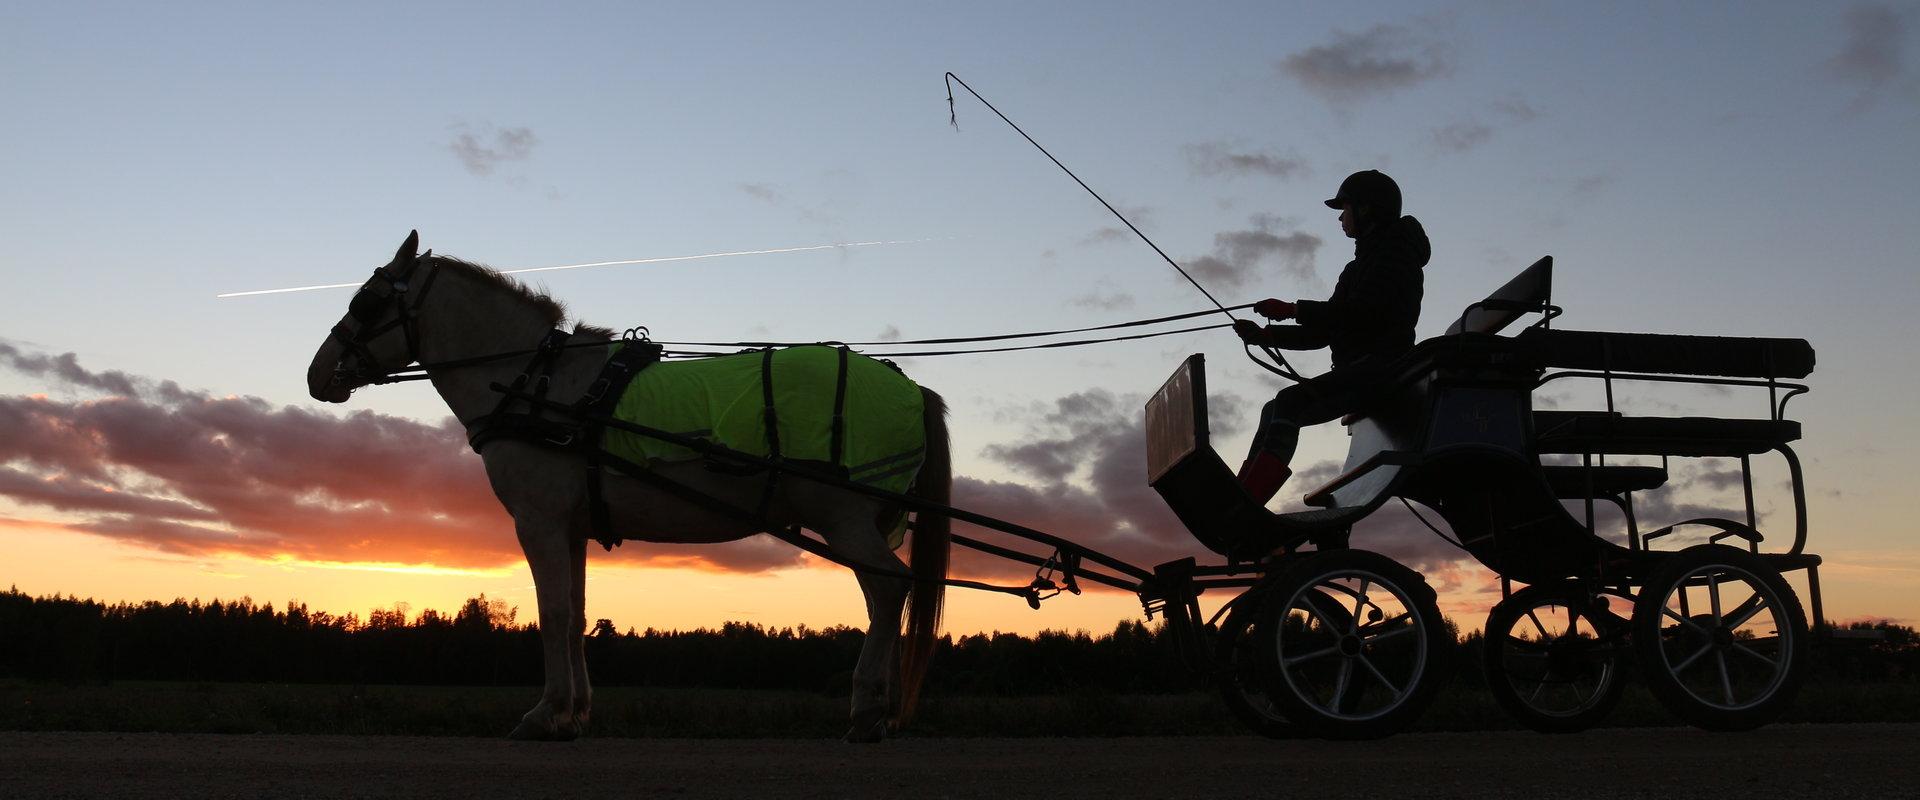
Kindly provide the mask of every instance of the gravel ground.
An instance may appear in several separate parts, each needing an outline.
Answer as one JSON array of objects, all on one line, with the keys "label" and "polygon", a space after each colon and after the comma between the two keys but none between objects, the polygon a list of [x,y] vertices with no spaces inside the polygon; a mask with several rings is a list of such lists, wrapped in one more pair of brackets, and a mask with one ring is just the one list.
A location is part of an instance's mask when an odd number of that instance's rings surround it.
[{"label": "gravel ground", "polygon": [[545,797],[982,798],[1055,797],[1424,797],[1499,798],[1629,797],[1641,798],[1920,797],[1920,724],[1892,725],[1777,725],[1745,734],[1712,734],[1680,728],[1598,730],[1566,737],[1511,732],[1403,735],[1377,742],[1272,741],[1248,737],[1069,739],[902,739],[870,747],[811,740],[586,740],[555,745],[459,738],[75,733],[0,733],[0,798],[305,797],[541,798]]}]

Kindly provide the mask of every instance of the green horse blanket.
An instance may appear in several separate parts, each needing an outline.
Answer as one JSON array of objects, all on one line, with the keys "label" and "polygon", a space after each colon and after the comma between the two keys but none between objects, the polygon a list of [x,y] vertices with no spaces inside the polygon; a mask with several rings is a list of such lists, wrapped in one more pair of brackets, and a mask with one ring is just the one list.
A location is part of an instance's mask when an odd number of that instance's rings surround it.
[{"label": "green horse blanket", "polygon": [[[912,484],[925,457],[923,401],[919,387],[894,368],[865,356],[820,344],[773,350],[770,370],[761,351],[693,360],[660,362],[639,371],[617,402],[615,418],[719,444],[731,449],[764,457],[774,455],[767,433],[766,377],[770,375],[779,454],[782,459],[829,462],[845,469],[848,479],[891,492],[904,493]],[[652,438],[608,427],[600,444],[607,453],[638,463],[699,459],[695,451]],[[842,398],[839,447],[835,450],[835,397]],[[844,368],[844,392],[839,388]]]}]

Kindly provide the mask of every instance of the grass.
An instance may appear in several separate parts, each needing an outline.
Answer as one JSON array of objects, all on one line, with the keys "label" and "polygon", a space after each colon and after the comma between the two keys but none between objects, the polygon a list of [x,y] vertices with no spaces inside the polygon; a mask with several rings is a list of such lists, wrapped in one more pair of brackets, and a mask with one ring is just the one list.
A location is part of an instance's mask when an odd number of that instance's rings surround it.
[{"label": "grass", "polygon": [[[469,736],[502,736],[538,697],[535,687],[465,687],[123,682],[104,685],[63,685],[0,680],[0,730]],[[1077,694],[1035,697],[936,696],[927,698],[908,735],[946,737],[1235,735],[1244,732],[1211,694],[1196,693],[1163,695]],[[643,738],[822,738],[838,736],[846,728],[847,698],[802,692],[611,687],[596,689],[592,736]],[[1920,683],[1839,684],[1807,685],[1782,722],[1920,722]],[[1490,730],[1516,727],[1481,689],[1450,685],[1415,726],[1415,730]],[[1641,687],[1633,686],[1606,724],[1614,726],[1656,726],[1677,724]]]}]

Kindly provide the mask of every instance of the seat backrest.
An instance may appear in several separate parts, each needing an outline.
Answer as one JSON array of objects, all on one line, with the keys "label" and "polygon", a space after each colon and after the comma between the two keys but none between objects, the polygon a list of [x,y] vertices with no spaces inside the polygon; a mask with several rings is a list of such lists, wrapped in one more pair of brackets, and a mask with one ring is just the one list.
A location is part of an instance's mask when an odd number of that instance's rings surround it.
[{"label": "seat backrest", "polygon": [[1551,299],[1552,257],[1546,256],[1535,262],[1491,294],[1484,300],[1469,306],[1446,332],[1449,335],[1461,333],[1495,334],[1526,314],[1544,310]]}]

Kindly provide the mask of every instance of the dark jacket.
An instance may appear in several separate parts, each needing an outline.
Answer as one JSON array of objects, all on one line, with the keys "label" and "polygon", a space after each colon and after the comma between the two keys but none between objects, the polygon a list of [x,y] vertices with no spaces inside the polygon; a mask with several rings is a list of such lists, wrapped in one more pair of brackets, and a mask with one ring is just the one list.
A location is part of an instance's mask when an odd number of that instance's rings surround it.
[{"label": "dark jacket", "polygon": [[1331,298],[1325,301],[1298,301],[1296,315],[1298,326],[1274,326],[1268,329],[1277,345],[1291,349],[1330,347],[1333,368],[1351,365],[1371,355],[1377,362],[1395,358],[1411,349],[1423,294],[1423,269],[1431,255],[1429,241],[1420,223],[1410,215],[1370,230],[1356,241],[1355,258],[1342,270]]}]

